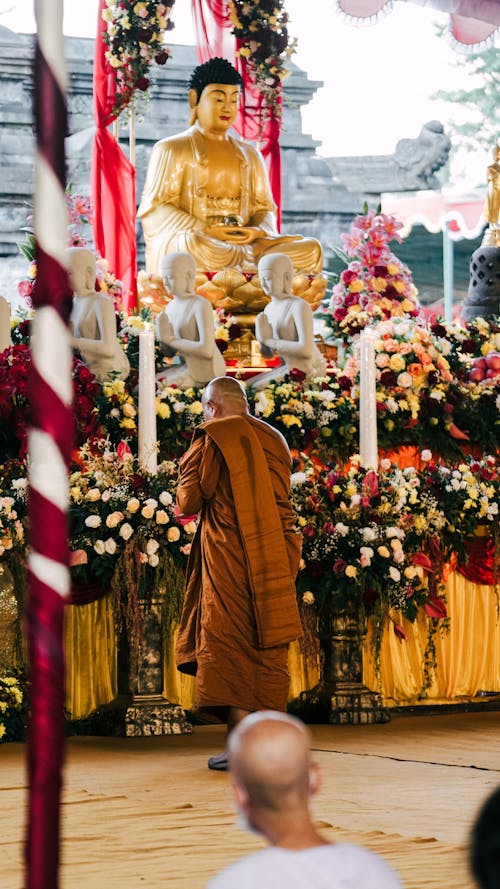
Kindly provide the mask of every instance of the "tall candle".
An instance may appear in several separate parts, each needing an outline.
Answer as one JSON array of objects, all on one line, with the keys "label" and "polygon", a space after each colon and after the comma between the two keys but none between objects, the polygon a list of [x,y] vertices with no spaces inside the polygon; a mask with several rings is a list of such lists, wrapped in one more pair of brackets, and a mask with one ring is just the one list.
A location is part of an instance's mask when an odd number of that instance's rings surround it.
[{"label": "tall candle", "polygon": [[138,402],[138,451],[139,461],[143,469],[152,474],[157,472],[157,441],[155,391],[155,337],[152,328],[139,332],[139,379]]},{"label": "tall candle", "polygon": [[363,467],[377,469],[378,465],[377,426],[376,394],[375,333],[371,328],[365,328],[360,334],[360,387],[359,410],[360,424],[359,428],[360,456]]}]

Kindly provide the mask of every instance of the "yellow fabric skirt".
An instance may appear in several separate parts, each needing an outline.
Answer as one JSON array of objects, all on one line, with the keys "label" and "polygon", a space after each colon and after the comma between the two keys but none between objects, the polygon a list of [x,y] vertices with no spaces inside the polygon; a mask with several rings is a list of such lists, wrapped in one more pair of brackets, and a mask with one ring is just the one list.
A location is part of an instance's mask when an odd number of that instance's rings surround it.
[{"label": "yellow fabric skirt", "polygon": [[[456,572],[450,572],[446,582],[446,596],[450,623],[448,632],[436,633],[437,670],[424,700],[420,697],[424,679],[424,656],[427,640],[427,622],[423,616],[413,624],[402,619],[402,624],[408,635],[408,641],[400,641],[389,626],[383,634],[379,681],[370,645],[371,629],[369,625],[363,653],[363,679],[368,688],[380,691],[387,706],[410,705],[421,703],[442,703],[474,697],[480,691],[500,691],[500,617],[494,587],[472,583]],[[67,709],[73,718],[83,718],[115,698],[117,694],[117,650],[110,597],[105,597],[97,602],[82,606],[67,606],[65,624],[66,679]],[[167,641],[164,665],[164,694],[167,699],[189,709],[193,702],[193,679],[176,671],[173,653],[175,638],[174,631]],[[297,642],[289,650],[290,698],[314,686],[319,678],[318,665],[304,661]]]}]

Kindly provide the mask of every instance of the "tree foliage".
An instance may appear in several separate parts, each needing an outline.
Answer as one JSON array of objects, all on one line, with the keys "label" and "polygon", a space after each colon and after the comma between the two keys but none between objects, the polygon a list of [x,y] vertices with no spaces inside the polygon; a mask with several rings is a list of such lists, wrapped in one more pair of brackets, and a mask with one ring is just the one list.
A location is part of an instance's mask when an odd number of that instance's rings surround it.
[{"label": "tree foliage", "polygon": [[465,55],[457,54],[456,66],[468,71],[468,87],[452,91],[439,90],[431,97],[454,105],[461,104],[464,109],[464,117],[462,121],[456,119],[448,121],[447,128],[455,149],[460,148],[469,152],[475,151],[480,147],[487,149],[492,147],[500,137],[500,107],[499,98],[500,76],[500,54],[494,47],[479,54]]}]

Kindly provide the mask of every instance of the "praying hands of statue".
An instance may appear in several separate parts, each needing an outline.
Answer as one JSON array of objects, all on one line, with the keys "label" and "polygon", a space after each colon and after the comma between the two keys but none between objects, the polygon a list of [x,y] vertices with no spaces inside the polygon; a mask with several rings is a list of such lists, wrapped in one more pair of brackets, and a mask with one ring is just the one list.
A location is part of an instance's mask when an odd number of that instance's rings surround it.
[{"label": "praying hands of statue", "polygon": [[165,309],[157,316],[156,327],[157,337],[161,344],[163,354],[169,357],[173,357],[176,353],[177,349],[172,344],[175,338],[174,328],[170,320],[167,315]]},{"label": "praying hands of statue", "polygon": [[263,312],[256,316],[255,329],[256,337],[260,346],[262,355],[265,357],[269,357],[273,356],[277,348],[277,340],[274,338],[273,329],[265,313]]}]

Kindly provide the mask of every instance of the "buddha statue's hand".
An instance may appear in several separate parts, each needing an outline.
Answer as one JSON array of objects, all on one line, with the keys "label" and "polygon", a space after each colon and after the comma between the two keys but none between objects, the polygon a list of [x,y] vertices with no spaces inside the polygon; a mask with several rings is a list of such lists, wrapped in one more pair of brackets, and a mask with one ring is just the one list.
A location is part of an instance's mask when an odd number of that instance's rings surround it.
[{"label": "buddha statue's hand", "polygon": [[214,225],[205,227],[205,232],[209,237],[228,242],[238,244],[249,244],[256,240],[265,236],[263,231],[259,227],[246,226],[224,225]]}]

